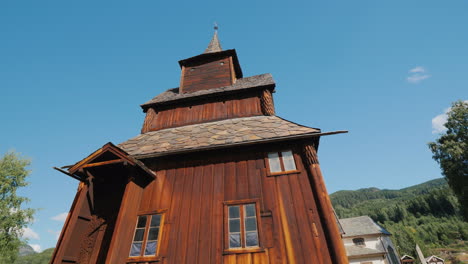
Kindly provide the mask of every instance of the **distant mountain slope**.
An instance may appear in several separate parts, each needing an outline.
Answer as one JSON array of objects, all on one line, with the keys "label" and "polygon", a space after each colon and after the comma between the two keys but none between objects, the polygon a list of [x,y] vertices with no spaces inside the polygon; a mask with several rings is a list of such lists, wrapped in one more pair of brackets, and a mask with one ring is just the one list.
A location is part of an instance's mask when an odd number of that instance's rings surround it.
[{"label": "distant mountain slope", "polygon": [[369,188],[365,188],[354,191],[345,190],[336,192],[330,195],[330,197],[334,206],[340,206],[346,208],[351,208],[357,204],[371,200],[386,199],[386,200],[400,198],[404,199],[408,199],[415,196],[426,193],[435,188],[448,187],[446,180],[443,178],[439,178],[420,184],[412,186],[398,190],[391,190],[385,189],[381,190],[377,188],[373,187]]},{"label": "distant mountain slope", "polygon": [[438,254],[441,248],[453,251],[468,251],[468,224],[461,219],[458,201],[444,179],[440,178],[398,190],[381,190],[377,188],[366,188],[353,191],[339,191],[329,195],[339,218],[343,218],[367,215],[382,225],[393,234],[393,239],[402,254],[414,255],[414,247],[417,242],[426,254]]},{"label": "distant mountain slope", "polygon": [[32,247],[26,244],[22,245],[21,245],[19,249],[19,254],[17,255],[21,256],[24,256],[34,254],[36,253]]},{"label": "distant mountain slope", "polygon": [[54,249],[55,248],[50,248],[45,250],[40,253],[35,252],[32,254],[27,255],[18,257],[18,259],[12,264],[47,264],[50,262]]}]

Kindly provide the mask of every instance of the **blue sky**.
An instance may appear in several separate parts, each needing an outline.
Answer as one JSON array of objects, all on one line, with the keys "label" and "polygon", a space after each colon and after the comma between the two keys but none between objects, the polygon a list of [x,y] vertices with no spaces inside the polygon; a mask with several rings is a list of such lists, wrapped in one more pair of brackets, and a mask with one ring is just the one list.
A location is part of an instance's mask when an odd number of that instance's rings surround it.
[{"label": "blue sky", "polygon": [[[39,208],[35,221],[25,233],[36,250],[55,246],[57,235],[63,224],[63,214],[68,212],[77,187],[77,181],[55,171],[51,167],[73,164],[109,141],[119,143],[138,134],[144,117],[139,105],[165,90],[178,86],[180,70],[176,61],[203,53],[213,33],[212,23],[218,21],[220,38],[223,48],[236,48],[245,77],[270,72],[278,83],[275,101],[278,116],[306,125],[320,128],[324,131],[349,130],[348,134],[322,137],[319,154],[325,179],[329,192],[374,186],[381,188],[397,189],[441,177],[439,167],[432,159],[426,143],[436,138],[431,120],[443,113],[454,100],[468,100],[468,35],[466,30],[468,3],[464,1],[249,1],[140,1],[0,1],[0,154],[13,149],[32,159],[30,185],[20,193],[30,198],[29,207]],[[443,115],[433,120],[439,129]]]}]

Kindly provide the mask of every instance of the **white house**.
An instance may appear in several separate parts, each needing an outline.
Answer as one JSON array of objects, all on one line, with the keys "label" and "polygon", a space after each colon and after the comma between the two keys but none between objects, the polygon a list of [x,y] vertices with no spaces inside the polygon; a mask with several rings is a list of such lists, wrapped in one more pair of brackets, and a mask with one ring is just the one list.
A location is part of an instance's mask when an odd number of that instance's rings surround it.
[{"label": "white house", "polygon": [[375,222],[368,216],[361,216],[359,217],[347,218],[339,220],[343,231],[342,237],[347,253],[350,264],[400,264],[399,258],[396,250],[390,238],[391,234],[386,230]]},{"label": "white house", "polygon": [[441,258],[433,255],[427,258],[426,259],[427,264],[445,264],[444,259]]}]

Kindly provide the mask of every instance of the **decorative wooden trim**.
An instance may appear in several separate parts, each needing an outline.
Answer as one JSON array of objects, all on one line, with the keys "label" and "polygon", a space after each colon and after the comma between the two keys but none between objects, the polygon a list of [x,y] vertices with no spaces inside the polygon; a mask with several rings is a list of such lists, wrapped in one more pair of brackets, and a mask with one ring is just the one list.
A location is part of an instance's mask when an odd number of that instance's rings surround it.
[{"label": "decorative wooden trim", "polygon": [[275,111],[273,97],[271,91],[267,89],[264,89],[260,97],[261,109],[263,114],[267,116],[271,116],[275,115]]},{"label": "decorative wooden trim", "polygon": [[319,163],[317,153],[314,146],[310,145],[305,145],[304,147],[304,151],[303,151],[305,159],[306,164],[309,166],[316,164],[318,165]]},{"label": "decorative wooden trim", "polygon": [[252,253],[256,253],[265,252],[265,248],[259,247],[255,247],[250,248],[234,249],[231,250],[227,249],[223,250],[223,255],[238,254]]}]

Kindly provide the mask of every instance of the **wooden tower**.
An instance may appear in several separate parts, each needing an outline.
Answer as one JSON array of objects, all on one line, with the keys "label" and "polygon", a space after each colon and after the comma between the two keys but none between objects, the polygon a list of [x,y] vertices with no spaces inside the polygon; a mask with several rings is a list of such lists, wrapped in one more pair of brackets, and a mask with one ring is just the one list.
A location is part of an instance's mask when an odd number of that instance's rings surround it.
[{"label": "wooden tower", "polygon": [[276,116],[272,94],[275,90],[275,83],[270,73],[244,78],[235,50],[222,50],[216,31],[212,40],[203,54],[179,61],[181,68],[180,87],[165,91],[141,106],[146,115],[141,134],[118,145],[108,143],[76,164],[56,169],[80,181],[77,193],[57,244],[51,263],[163,264],[250,263],[310,263],[337,264],[348,263],[334,213],[327,193],[317,157],[320,136],[340,133],[344,131],[323,133],[318,129],[300,125]]}]

